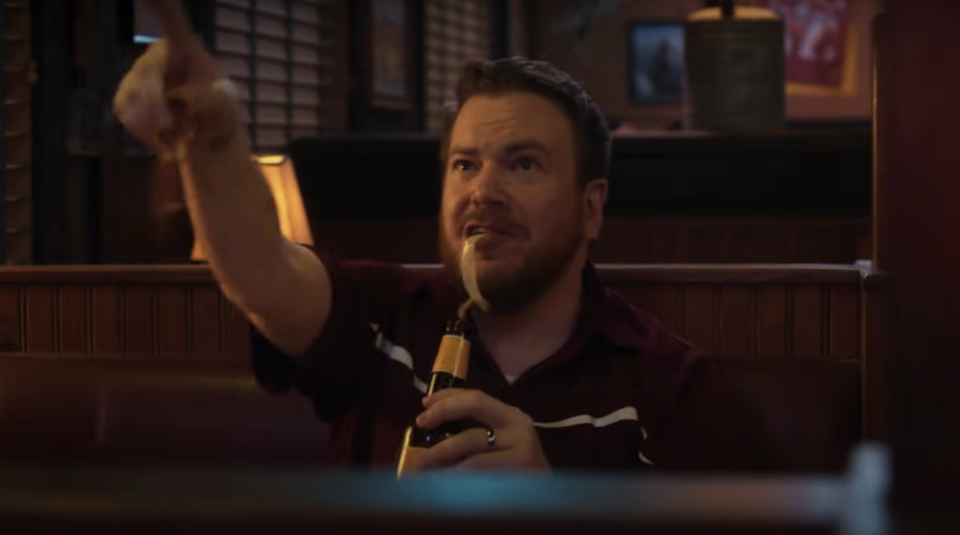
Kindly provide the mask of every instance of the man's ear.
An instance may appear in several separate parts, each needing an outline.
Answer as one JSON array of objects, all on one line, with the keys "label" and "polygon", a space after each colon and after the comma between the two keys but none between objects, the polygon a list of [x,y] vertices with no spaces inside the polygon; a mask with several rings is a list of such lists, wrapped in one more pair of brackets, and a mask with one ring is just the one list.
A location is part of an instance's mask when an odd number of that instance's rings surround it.
[{"label": "man's ear", "polygon": [[585,214],[585,233],[588,240],[598,240],[603,220],[603,210],[608,197],[609,189],[609,184],[607,180],[602,178],[592,180],[587,183],[584,189],[583,198]]}]

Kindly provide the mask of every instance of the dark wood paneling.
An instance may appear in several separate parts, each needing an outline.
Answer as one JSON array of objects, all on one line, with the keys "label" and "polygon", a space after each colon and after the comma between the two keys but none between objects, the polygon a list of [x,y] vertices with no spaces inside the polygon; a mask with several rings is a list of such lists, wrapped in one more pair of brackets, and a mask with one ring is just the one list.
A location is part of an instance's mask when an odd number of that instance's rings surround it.
[{"label": "dark wood paneling", "polygon": [[97,236],[97,249],[92,257],[95,263],[116,264],[152,263],[158,260],[157,232],[152,207],[150,203],[151,181],[153,174],[153,156],[124,156],[117,153],[110,157],[87,159],[95,168],[92,172],[97,176],[100,199],[98,206],[99,216],[95,226],[99,232]]},{"label": "dark wood paneling", "polygon": [[[606,218],[601,238],[592,257],[599,263],[735,263],[782,262],[851,263],[869,256],[869,220],[865,218],[633,218],[620,216]],[[419,217],[350,219],[320,218],[311,222],[315,243],[341,257],[372,259],[394,262],[425,263],[439,262],[436,241],[438,228],[436,215]],[[182,244],[171,248],[180,250],[184,259],[191,248]],[[190,232],[178,234],[190,241]]]},{"label": "dark wood paneling", "polygon": [[870,270],[864,280],[862,302],[864,327],[863,332],[862,361],[863,379],[862,391],[864,396],[862,401],[864,416],[863,431],[865,440],[888,442],[892,439],[892,412],[891,393],[894,350],[890,347],[894,337],[891,331],[893,327],[892,319],[891,284],[890,275]]},{"label": "dark wood paneling", "polygon": [[960,370],[960,278],[956,277],[960,254],[956,236],[960,235],[960,211],[956,208],[960,193],[960,182],[953,175],[960,166],[960,134],[951,118],[960,116],[960,75],[953,58],[960,56],[960,44],[956,32],[956,21],[960,19],[960,3],[935,0],[889,0],[885,31],[877,51],[882,85],[875,108],[883,130],[878,130],[878,162],[884,187],[884,222],[878,222],[878,241],[882,246],[885,271],[890,273],[890,296],[892,367],[890,373],[894,466],[894,501],[900,513],[929,523],[946,516],[956,518],[956,505],[960,499],[960,426],[960,389],[956,388]]},{"label": "dark wood paneling", "polygon": [[735,136],[677,133],[670,135],[640,135],[615,138],[613,166],[611,170],[611,194],[607,209],[608,214],[617,216],[648,217],[680,216],[767,217],[865,217],[869,215],[871,155],[868,132],[860,133],[788,132],[758,136]]},{"label": "dark wood paneling", "polygon": [[[871,254],[869,134],[794,134],[764,137],[733,137],[680,134],[616,139],[608,216],[595,258],[600,263],[711,263],[800,262],[852,263]],[[339,256],[412,263],[436,262],[437,212],[441,186],[437,161],[438,139],[431,135],[377,136],[341,136],[294,141],[289,150],[295,164],[316,242]],[[191,239],[187,215],[182,211],[170,213],[160,222],[150,220],[157,211],[148,201],[142,178],[152,175],[149,157],[129,157],[125,172],[136,186],[125,185],[123,205],[109,209],[118,215],[103,227],[103,261],[122,263],[154,262],[159,258],[186,262]],[[176,205],[177,188],[170,188],[161,204]],[[163,245],[157,245],[158,235],[164,235]]]},{"label": "dark wood paneling", "polygon": [[[79,459],[92,462],[242,463],[315,465],[322,462],[327,429],[317,421],[307,400],[298,396],[273,397],[258,388],[250,370],[249,324],[222,296],[205,266],[84,266],[0,269],[0,455],[21,459]],[[669,327],[721,361],[762,410],[772,435],[778,466],[795,471],[838,471],[860,433],[861,270],[854,266],[808,265],[600,265],[605,282],[632,302],[661,317]],[[410,269],[429,273],[439,267],[420,265]]]},{"label": "dark wood paneling", "polygon": [[72,82],[72,60],[70,52],[76,13],[79,3],[66,0],[53,0],[46,3],[33,3],[34,46],[37,60],[37,84],[34,91],[33,110],[33,170],[31,179],[33,184],[33,263],[47,264],[77,261],[72,255],[70,229],[78,200],[82,206],[82,196],[67,194],[78,193],[77,182],[71,180],[66,152],[70,111],[70,97]]},{"label": "dark wood paneling", "polygon": [[[606,213],[610,216],[642,217],[693,216],[756,217],[760,216],[847,217],[868,217],[870,213],[871,142],[869,130],[861,133],[788,132],[751,136],[668,133],[614,138],[610,196]],[[289,146],[312,218],[370,218],[422,216],[436,214],[440,194],[439,137],[429,134],[402,135],[362,135],[298,139]]]},{"label": "dark wood paneling", "polygon": [[4,1],[0,15],[3,19],[3,41],[0,45],[0,61],[3,65],[2,79],[3,105],[0,111],[0,125],[4,138],[0,150],[0,190],[3,194],[0,205],[0,261],[6,264],[31,264],[33,256],[34,220],[32,216],[34,201],[33,164],[35,160],[31,157],[35,141],[32,135],[33,123],[31,102],[37,75],[33,55],[31,34],[33,30],[32,17],[32,3],[28,0]]},{"label": "dark wood paneling", "polygon": [[824,357],[840,360],[857,359],[859,352],[859,273],[855,270],[778,267],[738,269],[734,267],[721,268],[706,265],[702,268],[663,268],[647,270],[642,277],[633,278],[633,274],[606,272],[605,279],[629,300],[661,318],[667,326],[708,354],[733,357],[794,357],[809,358]]},{"label": "dark wood paneling", "polygon": [[[246,321],[217,290],[208,268],[201,266],[104,266],[100,267],[11,269],[3,270],[0,285],[0,346],[10,353],[80,356],[128,355],[134,357],[191,356],[244,362],[248,355]],[[619,265],[599,265],[604,281],[632,302],[660,317],[669,327],[707,353],[736,358],[778,357],[823,358],[847,360],[859,358],[861,310],[860,295],[861,273],[856,266],[778,265]],[[414,266],[417,271],[434,271],[438,266]]]},{"label": "dark wood paneling", "polygon": [[0,288],[0,354],[26,354],[64,357],[113,357],[121,355],[137,358],[191,357],[201,359],[228,359],[242,363],[249,354],[246,321],[220,294],[204,268],[186,270],[181,274],[158,275],[159,270],[130,271],[125,280],[122,275],[110,282],[112,275],[122,272],[123,268],[95,273],[70,272],[54,268],[50,272],[33,276],[31,283],[12,275],[4,276]]},{"label": "dark wood paneling", "polygon": [[[758,137],[666,134],[615,139],[607,220],[595,259],[612,263],[807,262],[851,263],[870,254],[870,134],[792,133]],[[403,136],[351,136],[297,140],[290,148],[317,243],[342,256],[404,262],[436,262],[435,240],[440,191],[437,138],[429,135]]]},{"label": "dark wood paneling", "polygon": [[607,217],[594,256],[598,262],[613,263],[852,263],[859,259],[869,257],[869,220],[865,217],[667,217],[660,218],[615,216]]}]

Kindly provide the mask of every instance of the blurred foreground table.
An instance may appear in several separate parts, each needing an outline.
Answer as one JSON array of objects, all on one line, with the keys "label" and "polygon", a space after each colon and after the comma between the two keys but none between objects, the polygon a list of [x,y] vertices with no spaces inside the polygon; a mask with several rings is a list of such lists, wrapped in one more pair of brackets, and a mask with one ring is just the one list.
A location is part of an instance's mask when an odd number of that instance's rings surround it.
[{"label": "blurred foreground table", "polygon": [[850,535],[875,535],[882,523],[881,499],[850,476],[834,478],[645,478],[571,474],[544,476],[438,474],[397,481],[391,473],[196,470],[161,468],[125,469],[39,465],[0,466],[0,531],[5,534],[48,533],[149,534],[174,533],[178,535],[228,533],[232,535],[260,533],[304,534],[377,533],[452,531],[461,534],[547,533],[742,534],[844,533]]}]

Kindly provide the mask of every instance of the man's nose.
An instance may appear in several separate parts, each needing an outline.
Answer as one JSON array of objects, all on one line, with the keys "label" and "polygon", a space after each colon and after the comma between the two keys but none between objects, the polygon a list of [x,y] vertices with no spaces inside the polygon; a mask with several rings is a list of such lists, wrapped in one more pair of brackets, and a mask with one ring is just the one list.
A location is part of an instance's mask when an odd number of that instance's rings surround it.
[{"label": "man's nose", "polygon": [[490,208],[493,207],[501,207],[506,205],[507,196],[505,189],[505,174],[497,165],[489,163],[484,165],[473,181],[474,187],[471,197],[471,202],[476,205]]}]

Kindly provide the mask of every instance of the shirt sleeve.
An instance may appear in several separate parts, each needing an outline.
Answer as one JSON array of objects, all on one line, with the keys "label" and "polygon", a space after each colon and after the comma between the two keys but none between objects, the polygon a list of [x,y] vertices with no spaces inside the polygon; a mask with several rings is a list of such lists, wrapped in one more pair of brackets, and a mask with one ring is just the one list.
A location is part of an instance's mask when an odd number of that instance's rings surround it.
[{"label": "shirt sleeve", "polygon": [[259,384],[270,393],[284,393],[294,388],[311,398],[320,418],[328,422],[347,411],[375,388],[385,357],[378,347],[378,334],[394,322],[416,280],[415,275],[401,266],[367,261],[337,261],[324,253],[317,254],[328,270],[332,288],[332,301],[330,313],[322,331],[302,357],[295,360],[281,351],[256,329],[252,327],[252,354],[254,371]]},{"label": "shirt sleeve", "polygon": [[644,448],[645,454],[657,468],[675,471],[686,471],[703,473],[766,472],[774,469],[773,453],[767,428],[760,408],[745,394],[722,368],[718,359],[704,356],[683,341],[675,338],[660,348],[665,351],[664,360],[671,360],[680,365],[672,383],[667,385]]}]

